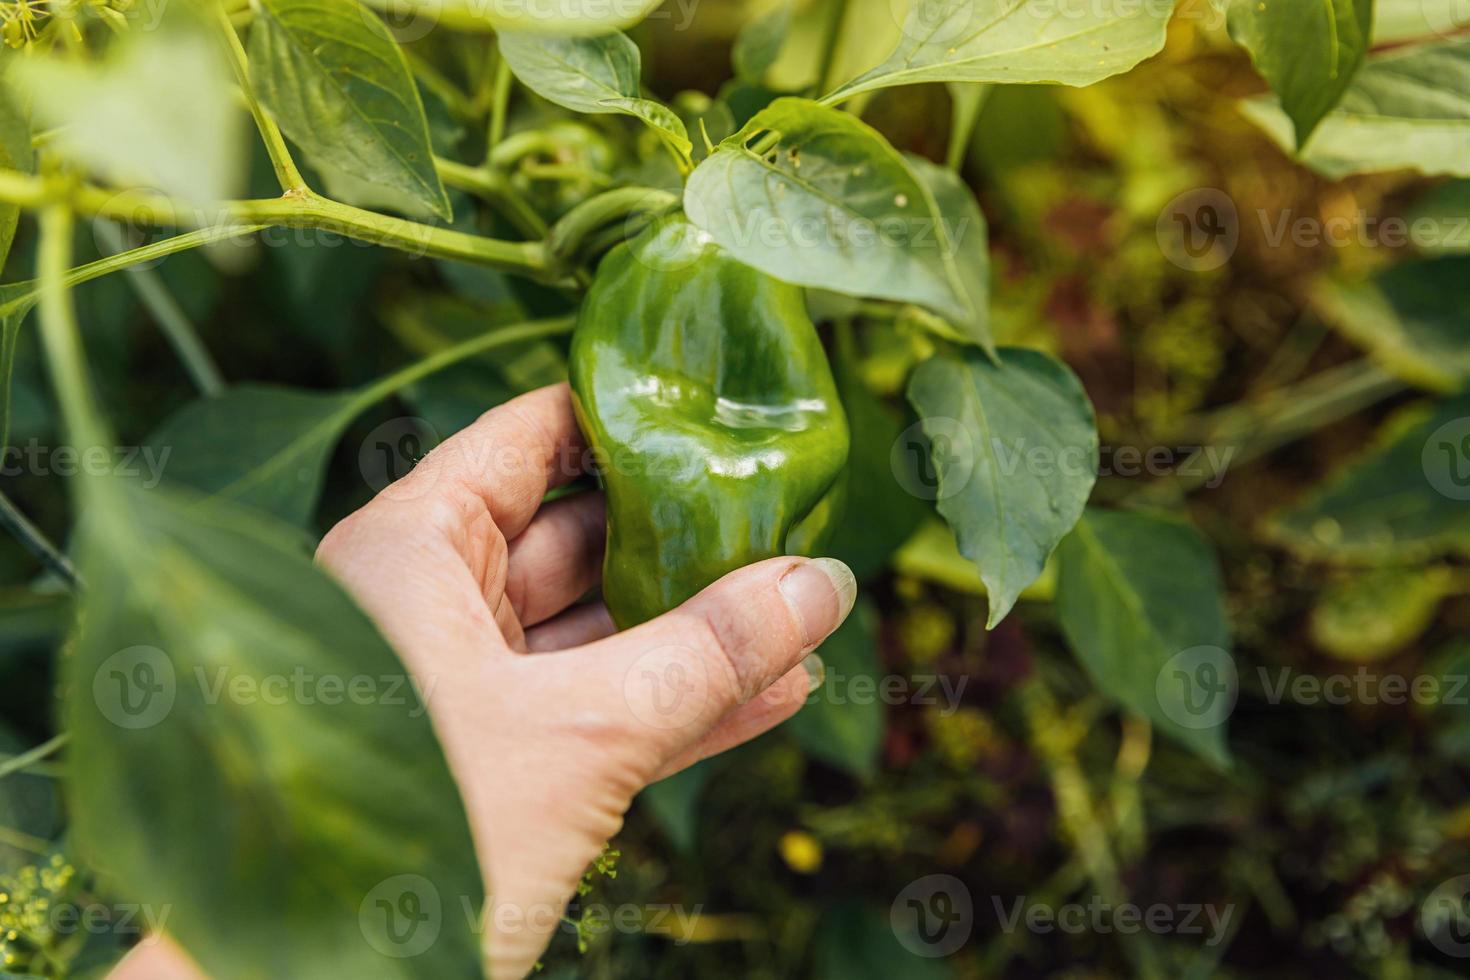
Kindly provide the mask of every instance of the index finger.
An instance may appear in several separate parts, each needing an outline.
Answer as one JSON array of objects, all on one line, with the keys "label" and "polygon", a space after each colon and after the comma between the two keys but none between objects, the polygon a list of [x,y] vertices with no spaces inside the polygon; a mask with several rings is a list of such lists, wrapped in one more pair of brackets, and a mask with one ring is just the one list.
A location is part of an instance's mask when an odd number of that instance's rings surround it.
[{"label": "index finger", "polygon": [[492,409],[432,450],[408,475],[384,489],[379,496],[390,500],[442,502],[481,501],[506,539],[514,538],[526,528],[548,490],[567,484],[586,471],[586,444],[575,420],[569,386],[563,383],[529,392]]}]

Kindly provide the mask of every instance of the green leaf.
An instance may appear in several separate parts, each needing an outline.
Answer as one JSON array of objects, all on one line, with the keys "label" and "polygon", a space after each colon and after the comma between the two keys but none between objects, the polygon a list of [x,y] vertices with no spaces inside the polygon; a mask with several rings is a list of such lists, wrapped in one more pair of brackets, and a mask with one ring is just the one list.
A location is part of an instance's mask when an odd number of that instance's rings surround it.
[{"label": "green leaf", "polygon": [[843,625],[821,645],[818,652],[826,667],[826,679],[801,710],[787,722],[787,728],[809,755],[866,781],[876,772],[884,731],[884,705],[877,695],[881,671],[877,648],[877,612],[868,602],[860,602]]},{"label": "green leaf", "polygon": [[951,253],[957,278],[966,295],[966,307],[975,312],[974,317],[957,325],[965,329],[950,334],[951,339],[975,343],[993,353],[993,344],[989,324],[989,277],[988,226],[973,194],[958,174],[915,154],[905,154],[905,158],[914,174],[929,192],[942,219],[935,226],[943,232],[951,223],[955,230],[941,246]]},{"label": "green leaf", "polygon": [[793,0],[783,0],[774,7],[745,25],[736,37],[732,50],[732,61],[736,77],[751,84],[760,84],[769,70],[779,57],[793,20],[794,6]]},{"label": "green leaf", "polygon": [[930,443],[934,470],[926,484],[956,536],[961,552],[977,566],[990,598],[988,626],[993,627],[1008,613],[1023,590],[1041,575],[1049,555],[1079,519],[1097,477],[1099,444],[1093,411],[1079,380],[1066,366],[1040,351],[1002,347],[997,364],[972,351],[963,356],[939,355],[921,364],[910,380],[908,394]]},{"label": "green leaf", "polygon": [[623,114],[638,118],[650,126],[684,163],[689,163],[692,146],[683,123],[669,107],[640,96],[640,53],[636,45],[621,32],[597,37],[555,37],[504,31],[499,36],[500,52],[517,78],[530,89],[553,103],[577,112],[600,114]]},{"label": "green leaf", "polygon": [[[0,167],[25,173],[34,173],[34,157],[30,124],[25,115],[18,110],[8,90],[0,89]],[[21,209],[18,205],[0,201],[0,270],[4,267],[12,246]]]},{"label": "green leaf", "polygon": [[696,168],[685,189],[684,206],[691,220],[741,261],[779,279],[799,285],[923,305],[951,321],[962,334],[990,349],[986,308],[975,303],[986,287],[975,280],[977,256],[984,251],[984,225],[972,200],[963,205],[951,176],[934,182],[951,211],[944,211],[926,182],[880,134],[850,114],[795,98],[782,98],[760,112]]},{"label": "green leaf", "polygon": [[1464,316],[1464,284],[1470,280],[1470,256],[1448,256],[1393,265],[1364,282],[1326,278],[1312,289],[1312,300],[1325,319],[1355,342],[1365,347],[1392,373],[1413,383],[1451,392],[1470,382],[1470,324]]},{"label": "green leaf", "polygon": [[[1458,40],[1444,44],[1393,51],[1366,61],[1335,108],[1325,117],[1300,157],[1308,166],[1333,179],[1364,172],[1411,169],[1430,175],[1470,176],[1470,40]],[[1274,99],[1243,102],[1242,111],[1290,153],[1295,145],[1291,120]]]},{"label": "green leaf", "polygon": [[1266,531],[1304,557],[1368,564],[1425,560],[1451,553],[1470,554],[1470,418],[1470,394],[1439,402],[1430,412],[1404,415],[1387,423],[1373,448],[1300,502],[1268,521]]},{"label": "green leaf", "polygon": [[1108,4],[1070,5],[1064,17],[1052,0],[918,0],[902,23],[903,36],[887,60],[823,98],[824,103],[835,103],[874,89],[927,82],[1048,83],[1084,86],[1126,71],[1162,49],[1173,3],[1129,4],[1125,12],[1108,10]]},{"label": "green leaf", "polygon": [[371,187],[412,213],[436,215],[447,220],[451,213],[448,197],[434,167],[428,126],[422,101],[402,52],[379,20],[354,0],[254,0],[256,15],[249,38],[251,84],[287,136],[303,149],[315,166],[339,180]]},{"label": "green leaf", "polygon": [[144,441],[163,462],[167,479],[210,495],[261,510],[299,527],[309,526],[316,509],[331,453],[354,418],[365,408],[356,391],[324,393],[277,386],[243,385],[183,406]]},{"label": "green leaf", "polygon": [[[941,944],[949,936],[966,937],[973,924],[972,910],[955,908],[952,902],[941,903],[928,893],[914,893],[915,904],[926,907],[919,930],[898,932],[894,923],[899,913],[886,914],[851,901],[835,903],[823,915],[814,939],[814,980],[949,980],[956,975],[935,952],[946,949]],[[929,916],[930,902],[932,907],[953,918],[939,918],[938,939],[924,932],[936,924]],[[964,887],[958,880],[944,876],[930,876],[934,878],[946,877],[956,891]],[[921,879],[909,886],[921,885],[928,879]]]},{"label": "green leaf", "polygon": [[712,762],[705,760],[646,787],[638,796],[639,801],[647,808],[680,851],[687,855],[693,854],[697,840],[697,807],[699,798],[712,771]]},{"label": "green leaf", "polygon": [[[1212,668],[1204,683],[1224,683],[1219,670],[1231,664],[1222,586],[1216,561],[1208,545],[1189,524],[1140,514],[1089,510],[1058,550],[1057,616],[1065,638],[1101,690],[1124,706],[1148,717],[1164,732],[1218,766],[1229,764],[1224,728],[1235,691],[1222,698],[1223,689],[1188,690],[1175,683],[1174,666],[1202,647],[1206,652],[1201,660],[1189,660],[1179,668],[1193,679],[1195,666]],[[1204,712],[1194,702],[1202,692],[1206,696]]]},{"label": "green leaf", "polygon": [[661,1],[655,0],[561,0],[555,4],[530,4],[517,0],[366,0],[369,5],[390,14],[395,23],[408,24],[424,32],[440,25],[458,30],[484,32],[488,27],[498,31],[517,31],[566,36],[593,36],[630,28],[645,18]]},{"label": "green leaf", "polygon": [[[83,853],[127,899],[169,909],[168,930],[211,976],[373,977],[480,976],[476,914],[485,900],[474,848],[458,791],[424,709],[430,689],[418,690],[391,648],[347,595],[276,527],[234,507],[194,508],[170,491],[109,482],[87,488],[80,568],[88,584],[80,636],[66,661],[69,790],[74,834]],[[290,943],[262,943],[262,936],[293,937]]]},{"label": "green leaf", "polygon": [[101,63],[53,56],[12,59],[10,76],[31,101],[36,124],[55,130],[52,146],[80,162],[118,186],[146,186],[195,202],[212,202],[238,197],[246,176],[245,118],[238,108],[233,79],[217,39],[190,18],[168,18],[159,29],[133,31],[116,40]]},{"label": "green leaf", "polygon": [[1322,0],[1313,3],[1300,0],[1233,0],[1227,17],[1231,36],[1249,51],[1258,71],[1265,77],[1294,124],[1297,147],[1304,146],[1317,125],[1342,97],[1368,50],[1374,0]]}]

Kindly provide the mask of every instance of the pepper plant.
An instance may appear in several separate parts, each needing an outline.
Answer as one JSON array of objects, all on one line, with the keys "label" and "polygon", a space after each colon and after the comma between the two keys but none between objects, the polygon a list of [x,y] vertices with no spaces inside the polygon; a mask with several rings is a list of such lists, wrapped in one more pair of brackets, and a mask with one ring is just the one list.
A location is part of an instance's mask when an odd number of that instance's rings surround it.
[{"label": "pepper plant", "polygon": [[[735,566],[785,552],[834,553],[873,578],[904,543],[980,584],[993,628],[1025,597],[1045,601],[1100,694],[1217,768],[1230,765],[1223,710],[1198,707],[1187,680],[1229,656],[1230,637],[1214,555],[1183,509],[1091,506],[1100,445],[1093,408],[1076,374],[1050,350],[1018,345],[992,320],[986,218],[962,169],[987,97],[1006,85],[1088,86],[1129,71],[1165,47],[1173,0],[1079,4],[1038,0],[778,3],[749,19],[734,42],[731,76],[716,92],[647,92],[636,35],[652,4],[567,0],[552,13],[508,3],[364,3],[359,0],[183,0],[160,11],[116,2],[8,7],[0,128],[0,251],[9,252],[22,213],[36,236],[34,276],[0,286],[0,375],[7,428],[21,332],[35,329],[68,436],[82,454],[114,445],[113,424],[93,382],[72,288],[115,272],[134,276],[200,397],[170,409],[145,442],[171,454],[162,487],[105,474],[72,480],[76,533],[61,549],[6,503],[6,522],[77,595],[77,633],[65,659],[63,713],[72,835],[78,853],[122,895],[176,905],[170,932],[216,976],[243,975],[259,963],[261,934],[298,936],[279,972],[299,977],[476,975],[477,937],[457,916],[423,958],[397,961],[358,941],[358,898],[399,869],[343,832],[342,812],[369,813],[443,894],[484,898],[457,794],[423,711],[349,703],[221,710],[157,671],[160,650],[178,678],[225,663],[266,674],[339,665],[343,673],[402,674],[393,652],[346,596],[308,560],[330,459],[355,421],[395,397],[459,418],[490,405],[446,382],[472,365],[494,371],[509,393],[569,373],[581,423],[598,456],[612,522],[603,595],[622,626],[657,615]],[[1464,174],[1470,42],[1434,28],[1435,7],[1363,0],[1261,4],[1220,4],[1271,91],[1243,109],[1305,163],[1330,176],[1400,166]],[[194,249],[224,269],[283,230],[319,242],[353,240],[417,261],[408,268],[482,300],[479,321],[406,302],[384,314],[396,341],[423,355],[358,388],[326,392],[226,379],[154,271],[159,260]],[[1464,511],[1431,496],[1383,526],[1354,523],[1355,499],[1402,478],[1397,459],[1466,412],[1450,399],[1349,475],[1276,522],[1276,534],[1305,548],[1434,554],[1464,544]],[[946,85],[952,112],[943,161],[898,150],[863,114],[885,89]],[[1355,394],[1299,421],[1308,428],[1404,388],[1400,375],[1373,367],[1351,379]],[[1371,304],[1423,303],[1422,293],[1388,280],[1339,297],[1349,322]],[[864,332],[882,326],[901,374],[877,384],[861,358]],[[159,718],[143,700],[109,713],[93,688],[118,678],[169,702]],[[1405,355],[1444,389],[1459,385],[1465,365],[1413,352]],[[104,255],[76,263],[77,228],[92,230]],[[260,745],[295,765],[255,766],[245,747]],[[1423,314],[1404,328],[1438,339],[1445,321]],[[1374,21],[1401,34],[1375,49]],[[326,725],[339,738],[301,741]],[[268,171],[276,186],[247,193]]]}]

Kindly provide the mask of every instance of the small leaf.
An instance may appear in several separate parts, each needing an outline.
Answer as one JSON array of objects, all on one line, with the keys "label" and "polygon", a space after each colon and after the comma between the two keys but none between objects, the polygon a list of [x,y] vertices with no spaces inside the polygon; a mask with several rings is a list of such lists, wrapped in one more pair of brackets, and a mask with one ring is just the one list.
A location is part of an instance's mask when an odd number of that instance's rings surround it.
[{"label": "small leaf", "polygon": [[989,626],[993,627],[1009,612],[1021,592],[1041,575],[1049,555],[1080,517],[1097,476],[1099,444],[1092,408],[1078,379],[1066,366],[1039,351],[1002,347],[997,365],[974,351],[961,356],[939,355],[920,365],[909,382],[909,395],[932,447],[933,472],[928,481],[939,510],[954,531],[962,553],[977,565],[990,597]]},{"label": "small leaf", "polygon": [[194,202],[214,202],[239,196],[246,170],[245,120],[234,91],[234,81],[216,38],[189,17],[168,18],[158,30],[130,32],[117,40],[101,63],[52,56],[13,59],[11,76],[31,100],[36,124],[56,130],[54,146],[118,186],[146,186]]},{"label": "small leaf", "polygon": [[[1428,175],[1470,175],[1470,61],[1470,39],[1393,51],[1367,59],[1337,105],[1323,120],[1301,156],[1304,163],[1333,180],[1363,172],[1412,169]],[[1242,111],[1290,153],[1295,146],[1292,121],[1273,98],[1243,102]]]},{"label": "small leaf", "polygon": [[[430,687],[418,688],[385,640],[345,593],[274,525],[231,507],[196,508],[170,491],[104,480],[86,487],[80,565],[89,587],[75,649],[63,660],[67,687],[68,786],[75,839],[90,863],[108,873],[110,892],[169,911],[168,930],[210,976],[373,977],[480,976],[476,921],[485,898],[471,835],[457,789],[424,708]],[[293,936],[289,944],[261,943],[262,935]]]},{"label": "small leaf", "polygon": [[1162,48],[1173,3],[1131,4],[1125,12],[1114,12],[1105,4],[1081,5],[1062,17],[1054,0],[917,0],[902,22],[902,39],[885,61],[822,99],[827,104],[843,101],[859,93],[888,87],[929,82],[1052,83],[1083,86],[1129,70]]},{"label": "small leaf", "polygon": [[801,99],[782,98],[760,112],[696,168],[685,189],[685,209],[691,220],[741,261],[779,279],[799,285],[922,305],[948,319],[966,336],[989,347],[986,310],[974,302],[986,287],[975,281],[977,256],[984,251],[984,227],[974,203],[960,204],[951,176],[935,182],[953,213],[942,210],[929,186],[881,135],[850,114]]},{"label": "small leaf", "polygon": [[646,787],[638,796],[640,803],[648,809],[679,850],[687,855],[694,853],[698,833],[697,818],[698,800],[712,771],[712,762],[705,760]]},{"label": "small leaf", "polygon": [[1408,414],[1388,423],[1373,448],[1294,506],[1270,519],[1265,530],[1304,557],[1362,563],[1421,561],[1449,554],[1470,554],[1470,395],[1462,395],[1439,403],[1429,412]]},{"label": "small leaf", "polygon": [[377,17],[353,0],[253,0],[257,15],[249,36],[251,85],[283,130],[330,179],[373,187],[410,211],[449,219],[451,212],[447,194],[435,170],[426,114],[404,55]]},{"label": "small leaf", "polygon": [[1470,381],[1470,324],[1464,316],[1463,285],[1470,276],[1470,256],[1448,256],[1440,258],[1406,262],[1388,267],[1367,281],[1324,280],[1312,290],[1312,299],[1325,319],[1367,350],[1391,372],[1409,382],[1454,392]]},{"label": "small leaf", "polygon": [[[1132,513],[1089,510],[1058,550],[1057,619],[1071,647],[1103,693],[1153,721],[1162,731],[1218,766],[1229,764],[1224,724],[1234,703],[1233,666],[1219,570],[1208,544],[1188,524]],[[1196,691],[1189,684],[1210,685]]]},{"label": "small leaf", "polygon": [[988,227],[971,190],[956,173],[913,154],[904,155],[914,174],[929,191],[943,220],[936,223],[936,233],[945,237],[940,247],[952,255],[956,279],[966,294],[968,308],[977,311],[971,319],[958,325],[966,329],[950,334],[951,339],[973,342],[993,352],[993,345],[988,320],[989,300],[989,278]]},{"label": "small leaf", "polygon": [[640,54],[636,45],[622,33],[593,37],[552,37],[503,31],[499,36],[500,52],[517,78],[531,90],[558,105],[581,113],[630,115],[648,124],[684,163],[689,163],[692,146],[682,121],[672,110],[658,102],[640,97]]},{"label": "small leaf", "polygon": [[[875,774],[884,731],[884,704],[877,696],[881,671],[876,644],[877,612],[870,604],[861,601],[843,625],[821,645],[818,652],[826,667],[825,682],[786,726],[807,754],[864,780]],[[862,690],[874,692],[870,698],[854,693]]]},{"label": "small leaf", "polygon": [[737,35],[732,50],[732,62],[737,78],[752,84],[759,84],[779,56],[792,22],[794,7],[792,0],[782,0],[776,6],[746,24]]},{"label": "small leaf", "polygon": [[[230,388],[216,397],[199,399],[184,406],[144,441],[162,463],[167,479],[213,496],[253,507],[299,527],[307,527],[314,516],[331,453],[356,415],[363,409],[356,391],[325,393],[274,386],[244,385]],[[230,432],[229,439],[221,439],[220,432]]]},{"label": "small leaf", "polygon": [[1315,3],[1298,0],[1233,0],[1227,17],[1231,36],[1249,52],[1258,71],[1265,77],[1295,126],[1296,146],[1305,146],[1313,130],[1344,94],[1368,50],[1373,8],[1373,0],[1321,0]]},{"label": "small leaf", "polygon": [[1431,625],[1441,601],[1454,592],[1454,572],[1446,566],[1425,567],[1388,567],[1351,574],[1331,584],[1318,598],[1311,612],[1310,627],[1313,644],[1332,656],[1355,662],[1370,662],[1398,653],[1420,638]]}]

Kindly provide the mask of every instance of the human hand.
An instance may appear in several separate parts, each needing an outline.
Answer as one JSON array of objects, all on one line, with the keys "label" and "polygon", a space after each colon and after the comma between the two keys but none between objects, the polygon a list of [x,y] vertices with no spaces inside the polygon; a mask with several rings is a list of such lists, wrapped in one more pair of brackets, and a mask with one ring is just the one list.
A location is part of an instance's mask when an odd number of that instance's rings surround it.
[{"label": "human hand", "polygon": [[[545,949],[583,872],[618,829],[634,795],[650,783],[774,727],[797,711],[821,677],[821,662],[813,651],[850,613],[857,586],[847,566],[831,559],[775,558],[735,571],[666,615],[617,635],[602,603],[573,605],[599,582],[605,531],[603,495],[589,491],[542,505],[544,494],[578,476],[585,451],[565,384],[530,393],[491,411],[429,454],[412,472],[332,529],[319,546],[318,561],[341,581],[383,631],[416,679],[464,801],[486,885],[484,962],[494,980],[526,975]],[[176,951],[162,949],[132,957],[117,976],[161,977]]]}]

